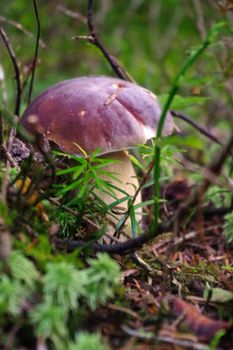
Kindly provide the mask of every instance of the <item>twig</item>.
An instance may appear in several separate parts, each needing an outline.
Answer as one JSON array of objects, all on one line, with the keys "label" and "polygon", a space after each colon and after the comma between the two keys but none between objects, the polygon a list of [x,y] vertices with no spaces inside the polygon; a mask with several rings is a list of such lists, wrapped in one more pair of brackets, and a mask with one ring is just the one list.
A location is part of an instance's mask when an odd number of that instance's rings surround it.
[{"label": "twig", "polygon": [[[5,203],[7,198],[8,177],[9,174],[10,162],[7,158],[6,166],[3,176],[1,190],[1,195],[3,203]],[[8,143],[6,149],[6,154],[11,154],[11,152],[15,137],[16,133],[16,128],[12,127],[10,133]],[[16,115],[15,118],[17,118]]]},{"label": "twig", "polygon": [[[122,255],[126,254],[132,251],[140,249],[145,243],[149,242],[152,238],[149,233],[145,233],[136,238],[127,240],[127,241],[110,245],[111,244],[104,244],[93,242],[95,243],[91,243],[91,248],[95,251],[105,252]],[[53,241],[58,248],[66,249],[68,252],[72,252],[74,250],[78,248],[84,248],[85,246],[90,245],[90,242],[82,240],[67,240],[56,238]],[[173,221],[169,221],[165,223],[158,226],[157,233],[158,234],[169,231],[170,228],[172,227]]]},{"label": "twig", "polygon": [[136,252],[132,252],[130,255],[130,257],[133,263],[134,263],[138,266],[142,268],[143,270],[147,272],[151,272],[153,270],[151,266],[142,259]]},{"label": "twig", "polygon": [[202,134],[204,135],[211,140],[216,143],[220,145],[223,145],[221,141],[214,135],[212,134],[208,131],[202,126],[195,122],[187,116],[179,112],[177,112],[173,110],[172,110],[169,112],[173,115],[172,116],[180,119],[186,122],[192,126],[196,129]]},{"label": "twig", "polygon": [[74,19],[78,20],[84,24],[87,24],[87,20],[86,17],[85,17],[79,13],[75,11],[75,12],[66,8],[62,5],[58,5],[57,8],[57,10],[66,15],[67,16],[68,16]]},{"label": "twig", "polygon": [[200,36],[202,40],[204,39],[206,35],[206,31],[205,26],[204,19],[202,11],[201,3],[200,0],[193,0],[194,7],[196,12],[196,16],[195,16],[197,20],[197,27],[200,34]]},{"label": "twig", "polygon": [[[0,15],[0,21],[1,23],[5,23],[10,25],[14,27],[19,30],[27,36],[31,38],[33,38],[34,37],[33,33],[32,33],[29,31],[23,26],[19,23],[15,21],[8,19]],[[44,48],[45,47],[45,43],[41,40],[40,41],[40,46]]]},{"label": "twig", "polygon": [[37,7],[36,0],[33,0],[34,9],[36,18],[37,26],[36,44],[35,49],[34,57],[32,67],[32,72],[31,79],[30,83],[28,100],[28,104],[30,104],[33,87],[33,85],[35,74],[36,65],[38,54],[39,45],[40,37],[40,23],[38,11]]},{"label": "twig", "polygon": [[[223,174],[222,173],[221,178],[215,174],[210,172],[210,170],[206,168],[202,168],[202,167],[198,165],[193,163],[185,158],[184,154],[180,161],[180,163],[185,169],[195,173],[200,174],[204,177],[208,179],[211,183],[216,185],[220,187],[224,187],[228,190],[232,192],[233,192],[233,183],[230,178]],[[229,153],[229,156],[232,156],[232,153]]]},{"label": "twig", "polygon": [[141,316],[136,312],[132,310],[129,308],[123,306],[110,303],[106,304],[107,308],[124,313],[127,315],[128,315],[138,320],[141,320]]},{"label": "twig", "polygon": [[88,0],[87,17],[87,23],[91,38],[87,37],[90,42],[100,49],[100,50],[111,66],[113,70],[119,78],[123,79],[124,80],[133,81],[132,77],[129,75],[116,59],[116,58],[112,56],[104,46],[99,36],[96,31],[93,19],[93,0]]},{"label": "twig", "polygon": [[19,330],[21,326],[21,320],[20,323],[18,323],[14,324],[14,325],[10,331],[5,343],[3,350],[9,350],[13,348],[14,343],[16,335]]},{"label": "twig", "polygon": [[30,32],[19,23],[15,21],[11,20],[8,19],[0,15],[0,21],[1,23],[5,23],[10,25],[23,32],[26,36],[31,37],[34,35]]},{"label": "twig", "polygon": [[14,67],[16,83],[17,84],[17,88],[16,103],[15,110],[14,114],[18,116],[19,116],[20,107],[21,101],[21,95],[22,91],[21,82],[19,65],[16,58],[14,51],[7,35],[3,28],[0,25],[0,34],[4,42],[6,48],[8,52]]},{"label": "twig", "polygon": [[[184,347],[195,350],[207,350],[210,348],[204,344],[203,344],[188,340],[171,337],[164,335],[158,335],[154,336],[149,333],[143,332],[142,330],[138,331],[130,328],[124,325],[123,327],[122,325],[123,330],[128,334],[134,337],[141,338],[139,339],[153,340],[157,342],[167,343],[169,344],[176,345],[179,347]],[[220,349],[216,348],[216,350]]]},{"label": "twig", "polygon": [[17,169],[19,169],[19,166],[14,159],[6,146],[6,145],[3,144],[2,148],[4,152],[7,159],[11,165],[13,167]]},{"label": "twig", "polygon": [[[192,239],[197,236],[201,234],[200,233],[197,229],[197,231],[192,231],[175,239],[174,244],[176,246],[177,246],[184,243],[186,241]],[[205,231],[208,232],[214,229],[216,229],[216,227],[221,227],[221,225],[211,225],[213,226],[209,226],[205,228]]]}]

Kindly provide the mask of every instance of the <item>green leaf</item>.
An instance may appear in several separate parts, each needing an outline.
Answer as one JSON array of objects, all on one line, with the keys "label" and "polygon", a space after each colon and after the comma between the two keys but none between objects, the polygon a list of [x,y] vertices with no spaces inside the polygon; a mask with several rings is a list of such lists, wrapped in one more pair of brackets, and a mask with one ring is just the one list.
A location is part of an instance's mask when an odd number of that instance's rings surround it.
[{"label": "green leaf", "polygon": [[216,332],[213,338],[210,342],[210,344],[209,344],[207,349],[205,350],[214,350],[218,349],[218,345],[221,339],[225,336],[226,332],[226,330],[220,329],[220,330]]},{"label": "green leaf", "polygon": [[116,231],[119,230],[119,229],[122,225],[126,217],[126,213],[125,215],[123,215],[116,225],[115,228]]},{"label": "green leaf", "polygon": [[61,189],[58,191],[57,196],[59,196],[63,194],[72,190],[73,190],[77,189],[79,184],[84,181],[82,180],[84,179],[78,179],[78,180],[66,186],[64,184]]},{"label": "green leaf", "polygon": [[115,207],[124,202],[130,199],[131,198],[128,194],[128,196],[125,196],[119,199],[118,199],[115,201],[109,204],[108,205],[108,209],[110,210]]},{"label": "green leaf", "polygon": [[[133,207],[135,208],[133,209],[139,209],[137,208],[145,207],[149,205],[152,205],[154,201],[153,199],[149,200],[148,200],[141,202]],[[164,200],[160,199],[160,202],[164,202]]]},{"label": "green leaf", "polygon": [[137,158],[130,154],[128,156],[129,158],[132,162],[134,164],[142,170],[144,171],[145,169],[143,165],[141,163]]},{"label": "green leaf", "polygon": [[84,167],[83,165],[78,165],[80,166],[71,167],[64,169],[58,170],[56,173],[57,176],[63,175],[71,173],[75,173],[76,177],[79,177],[76,174],[78,173],[79,174],[83,171]]},{"label": "green leaf", "polygon": [[82,332],[75,336],[75,342],[69,343],[68,346],[68,350],[108,350],[107,346],[104,344],[99,334],[92,334]]},{"label": "green leaf", "polygon": [[233,292],[220,288],[211,288],[207,285],[204,291],[204,298],[207,300],[209,297],[209,293],[211,293],[211,297],[210,301],[212,302],[216,302],[225,303],[230,301],[233,300]]},{"label": "green leaf", "polygon": [[104,184],[104,183],[97,174],[95,170],[95,168],[90,165],[90,169],[94,179],[95,179],[96,186],[100,191],[103,190]]},{"label": "green leaf", "polygon": [[160,144],[162,146],[168,145],[172,145],[184,147],[189,147],[198,149],[203,150],[204,146],[205,148],[205,144],[204,142],[200,137],[200,136],[193,135],[185,136],[174,135],[161,139]]},{"label": "green leaf", "polygon": [[[192,106],[198,105],[202,105],[206,103],[210,98],[209,97],[193,96],[184,97],[179,95],[175,95],[175,96],[170,107],[170,109],[181,109]],[[167,94],[162,94],[158,96],[159,101],[162,106],[164,106],[167,100],[169,95]]]},{"label": "green leaf", "polygon": [[75,160],[77,162],[82,164],[86,162],[87,162],[86,158],[80,156],[76,156],[71,154],[58,151],[53,151],[54,154],[60,156]]},{"label": "green leaf", "polygon": [[129,203],[129,210],[130,218],[131,226],[132,230],[133,238],[136,238],[138,236],[137,231],[137,224],[136,219],[134,206],[133,205]]}]

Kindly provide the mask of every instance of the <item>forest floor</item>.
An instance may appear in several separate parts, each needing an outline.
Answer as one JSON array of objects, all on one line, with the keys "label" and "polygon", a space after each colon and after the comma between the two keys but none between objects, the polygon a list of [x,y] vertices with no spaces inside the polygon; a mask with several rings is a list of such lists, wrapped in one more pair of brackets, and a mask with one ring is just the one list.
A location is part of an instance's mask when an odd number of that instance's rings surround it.
[{"label": "forest floor", "polygon": [[[232,324],[226,320],[232,320],[233,304],[233,288],[232,279],[233,249],[227,245],[223,232],[223,210],[211,207],[205,214],[197,213],[192,219],[185,229],[180,231],[171,244],[171,233],[163,234],[139,251],[136,256],[132,255],[124,258],[114,255],[122,269],[122,281],[124,288],[121,300],[114,300],[106,306],[100,308],[94,313],[89,316],[86,322],[86,329],[101,331],[111,345],[112,349],[131,350],[195,349],[199,350],[214,349],[233,349]],[[185,179],[172,182],[166,189],[169,199],[167,206],[164,210],[172,216],[174,208],[178,209],[180,201],[189,195],[189,190]]]}]

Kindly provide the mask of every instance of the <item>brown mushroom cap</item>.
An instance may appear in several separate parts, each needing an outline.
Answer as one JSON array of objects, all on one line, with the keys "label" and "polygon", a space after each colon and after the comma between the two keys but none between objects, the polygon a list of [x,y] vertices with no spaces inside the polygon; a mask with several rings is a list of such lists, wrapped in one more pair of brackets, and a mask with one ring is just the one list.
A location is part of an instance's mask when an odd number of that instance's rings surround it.
[{"label": "brown mushroom cap", "polygon": [[[24,113],[22,119],[22,123],[26,129],[32,133],[38,133],[58,145],[60,149],[68,153],[79,154],[81,153],[75,142],[88,153],[92,152],[97,148],[101,149],[100,154],[103,154],[120,150],[134,147],[138,144],[143,144],[149,139],[155,136],[156,128],[161,114],[161,110],[156,97],[153,93],[135,84],[118,79],[101,76],[88,76],[64,81],[49,88],[35,99],[29,106]],[[164,136],[171,134],[176,128],[171,116],[167,114],[163,132]]]}]

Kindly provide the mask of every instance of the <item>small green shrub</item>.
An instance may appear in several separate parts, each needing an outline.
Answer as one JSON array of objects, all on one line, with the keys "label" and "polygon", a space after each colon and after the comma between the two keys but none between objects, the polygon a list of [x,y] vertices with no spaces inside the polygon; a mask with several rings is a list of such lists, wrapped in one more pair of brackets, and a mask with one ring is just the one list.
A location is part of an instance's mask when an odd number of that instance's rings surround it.
[{"label": "small green shrub", "polygon": [[83,316],[83,310],[89,306],[93,311],[101,304],[105,304],[109,298],[113,296],[119,280],[120,272],[119,265],[106,254],[98,254],[97,259],[89,259],[89,267],[81,269],[77,269],[73,263],[64,261],[56,261],[47,263],[45,267],[45,271],[44,275],[38,271],[33,262],[17,251],[13,251],[8,260],[8,273],[4,272],[2,267],[0,283],[0,318],[2,324],[7,319],[14,323],[15,320],[23,317],[24,321],[23,324],[32,327],[34,335],[45,341],[49,340],[53,344],[53,348],[59,350],[66,349],[101,349],[105,350],[106,348],[102,343],[99,335],[94,334],[90,335],[85,333],[76,336],[75,341],[72,342],[73,336],[77,331],[80,320]]},{"label": "small green shrub", "polygon": [[75,341],[76,342],[70,343],[69,342],[67,350],[98,350],[107,350],[107,346],[104,344],[103,343],[99,334],[79,333],[76,338]]}]

